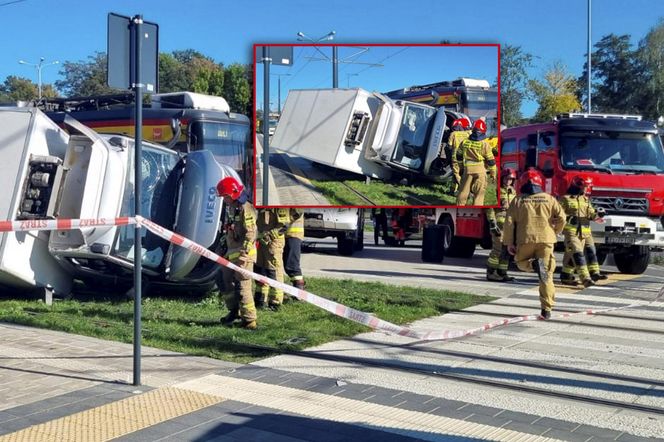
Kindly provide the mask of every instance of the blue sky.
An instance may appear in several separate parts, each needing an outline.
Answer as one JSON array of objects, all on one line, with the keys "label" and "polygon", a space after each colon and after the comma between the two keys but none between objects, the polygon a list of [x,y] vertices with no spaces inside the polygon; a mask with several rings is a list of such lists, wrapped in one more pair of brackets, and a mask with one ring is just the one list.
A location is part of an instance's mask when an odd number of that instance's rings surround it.
[{"label": "blue sky", "polygon": [[[463,77],[483,79],[492,84],[496,81],[498,73],[498,46],[366,46],[338,47],[338,86],[342,88],[349,87],[359,87],[371,91],[385,92],[409,86],[426,84]],[[281,75],[281,102],[282,108],[289,89],[332,88],[332,65],[330,61],[332,48],[328,46],[295,46],[293,49],[294,59],[293,67],[271,65],[270,70],[272,80],[270,89],[271,109],[276,110],[278,106],[278,75]],[[257,86],[258,108],[263,108],[263,64],[257,64]]]},{"label": "blue sky", "polygon": [[[35,69],[17,64],[19,59],[36,63],[42,56],[47,61],[82,60],[96,51],[106,51],[106,18],[108,11],[130,16],[141,12],[145,19],[160,24],[160,50],[168,52],[179,49],[194,48],[223,63],[250,62],[252,43],[297,43],[296,34],[300,31],[316,39],[335,29],[337,43],[438,43],[442,40],[469,43],[505,43],[520,46],[537,57],[532,74],[537,75],[555,60],[561,60],[576,75],[581,74],[586,48],[586,0],[478,0],[466,3],[455,0],[417,0],[394,2],[383,0],[281,0],[227,1],[221,0],[191,0],[187,2],[168,0],[28,0],[0,7],[0,39],[4,42],[0,51],[0,81],[8,75],[20,75],[36,80]],[[664,16],[664,0],[593,0],[593,42],[610,33],[631,34],[635,44]],[[43,68],[43,82],[54,82],[58,77],[58,66]],[[526,114],[534,113],[534,106],[528,103],[523,109]],[[346,85],[346,75],[340,75],[340,85]],[[1,5],[12,0],[0,0]]]}]

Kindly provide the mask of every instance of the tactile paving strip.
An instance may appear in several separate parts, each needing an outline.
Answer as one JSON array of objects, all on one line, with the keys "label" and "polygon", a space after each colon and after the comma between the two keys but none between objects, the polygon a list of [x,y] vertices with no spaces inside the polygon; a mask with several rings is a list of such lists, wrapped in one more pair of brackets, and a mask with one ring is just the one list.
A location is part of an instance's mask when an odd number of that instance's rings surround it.
[{"label": "tactile paving strip", "polygon": [[221,397],[170,387],[150,391],[145,393],[34,426],[0,437],[0,442],[75,441],[93,442],[110,440],[218,403],[225,400]]}]

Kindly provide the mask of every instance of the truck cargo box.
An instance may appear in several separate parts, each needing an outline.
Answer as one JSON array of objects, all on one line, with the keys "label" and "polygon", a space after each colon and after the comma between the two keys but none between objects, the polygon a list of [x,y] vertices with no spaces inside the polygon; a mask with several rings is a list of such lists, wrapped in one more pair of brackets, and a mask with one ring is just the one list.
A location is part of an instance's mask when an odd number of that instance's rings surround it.
[{"label": "truck cargo box", "polygon": [[[39,110],[28,108],[1,108],[0,113],[0,213],[0,220],[26,220],[35,219],[37,212],[46,217],[53,217],[49,207],[48,183],[53,183],[64,159],[69,136]],[[55,293],[68,294],[72,286],[72,277],[60,266],[48,251],[49,231],[29,231],[0,233],[0,287],[28,290],[45,287],[52,288]],[[34,166],[38,162],[43,166]],[[31,179],[33,185],[27,185]]]}]

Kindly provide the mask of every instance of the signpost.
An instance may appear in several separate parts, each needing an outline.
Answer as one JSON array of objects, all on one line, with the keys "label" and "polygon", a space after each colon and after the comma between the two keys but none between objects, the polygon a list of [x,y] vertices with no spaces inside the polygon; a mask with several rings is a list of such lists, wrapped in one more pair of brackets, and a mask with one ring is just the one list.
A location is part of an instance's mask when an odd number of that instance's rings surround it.
[{"label": "signpost", "polygon": [[262,206],[268,206],[268,192],[269,188],[268,184],[269,176],[269,116],[270,111],[269,106],[270,64],[286,66],[293,66],[293,46],[256,46],[255,48],[255,54],[257,63],[263,63],[264,67],[264,92],[263,115],[263,181]]},{"label": "signpost", "polygon": [[[108,75],[107,82],[109,86],[122,89],[134,89],[135,109],[134,208],[135,216],[141,216],[142,186],[142,105],[144,89],[149,93],[158,91],[158,25],[143,21],[142,16],[138,14],[132,18],[110,13],[108,17]],[[141,385],[141,313],[142,291],[142,255],[141,226],[136,222],[134,235],[134,306],[133,385]]]}]

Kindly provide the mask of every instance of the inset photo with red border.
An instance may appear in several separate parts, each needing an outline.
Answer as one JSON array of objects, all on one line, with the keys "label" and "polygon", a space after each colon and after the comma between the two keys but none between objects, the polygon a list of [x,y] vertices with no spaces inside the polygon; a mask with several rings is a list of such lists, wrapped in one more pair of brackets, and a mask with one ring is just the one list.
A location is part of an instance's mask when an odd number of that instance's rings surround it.
[{"label": "inset photo with red border", "polygon": [[255,123],[254,200],[257,207],[493,207],[497,206],[500,120],[500,45],[494,44],[314,44],[254,44],[254,119]]}]

